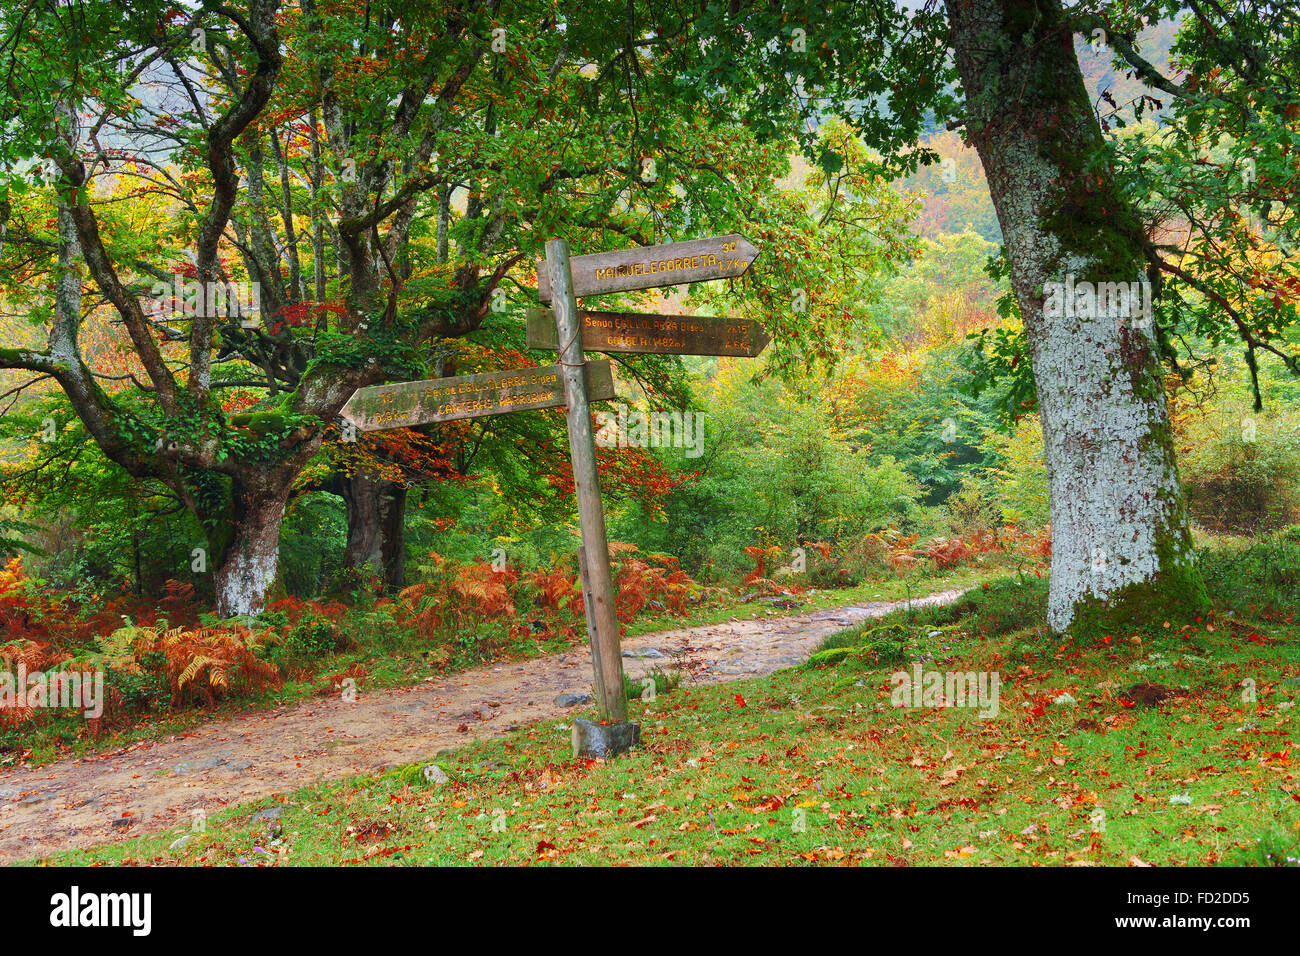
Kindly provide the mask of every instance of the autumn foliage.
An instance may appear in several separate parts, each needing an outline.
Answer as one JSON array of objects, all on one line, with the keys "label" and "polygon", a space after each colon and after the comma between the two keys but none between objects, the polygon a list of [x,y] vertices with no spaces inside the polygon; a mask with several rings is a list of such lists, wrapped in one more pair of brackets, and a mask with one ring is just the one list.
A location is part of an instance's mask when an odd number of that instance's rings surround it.
[{"label": "autumn foliage", "polygon": [[214,628],[191,628],[177,627],[164,630],[134,627],[123,628],[109,637],[109,646],[126,647],[125,667],[137,673],[144,667],[154,667],[162,674],[171,693],[171,707],[197,703],[214,706],[219,698],[228,694],[242,696],[262,691],[279,683],[279,672],[275,665],[257,657],[258,636],[246,626]]},{"label": "autumn foliage", "polygon": [[677,615],[686,615],[689,601],[703,596],[707,591],[678,567],[677,559],[664,554],[651,554],[642,559],[638,557],[636,545],[616,542],[611,544],[611,554],[618,560],[614,574],[616,612],[620,621],[629,624],[644,607],[653,602]]},{"label": "autumn foliage", "polygon": [[[511,638],[543,641],[552,639],[577,640],[583,636],[583,598],[578,576],[571,562],[522,574],[511,568],[496,568],[483,560],[459,567],[434,553],[426,581],[403,590],[397,597],[404,610],[404,622],[414,627],[422,640],[445,640],[490,621],[507,622]],[[685,615],[692,600],[702,600],[715,589],[705,589],[678,568],[675,558],[657,553],[641,558],[635,545],[613,541],[610,546],[616,609],[620,621],[627,625],[648,607],[676,615]]]}]

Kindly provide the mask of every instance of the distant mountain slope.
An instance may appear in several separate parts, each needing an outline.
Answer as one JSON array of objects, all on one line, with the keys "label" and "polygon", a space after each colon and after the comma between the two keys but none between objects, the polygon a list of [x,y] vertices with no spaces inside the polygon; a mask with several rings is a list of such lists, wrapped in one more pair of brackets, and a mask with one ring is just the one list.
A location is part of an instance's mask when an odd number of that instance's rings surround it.
[{"label": "distant mountain slope", "polygon": [[[914,227],[919,234],[932,239],[939,235],[972,230],[991,242],[1001,242],[1001,232],[988,190],[982,167],[974,150],[963,146],[958,133],[936,128],[924,142],[944,158],[943,164],[929,167],[901,182],[900,187],[916,192],[924,204]],[[1076,48],[1085,83],[1094,106],[1102,117],[1109,120],[1116,110],[1130,120],[1133,116],[1132,104],[1140,95],[1154,96],[1166,109],[1169,105],[1167,96],[1148,87],[1130,71],[1115,65],[1113,52],[1107,47],[1099,53],[1093,51],[1090,37],[1078,36]],[[1171,20],[1148,27],[1140,33],[1136,46],[1141,55],[1167,76],[1171,74],[1170,55],[1178,24]],[[1108,94],[1115,106],[1104,98]]]}]

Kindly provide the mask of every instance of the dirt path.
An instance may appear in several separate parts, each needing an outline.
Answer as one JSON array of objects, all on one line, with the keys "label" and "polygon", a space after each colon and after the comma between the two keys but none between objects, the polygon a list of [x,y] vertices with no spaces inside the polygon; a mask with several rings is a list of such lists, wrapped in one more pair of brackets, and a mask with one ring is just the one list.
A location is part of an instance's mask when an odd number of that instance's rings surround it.
[{"label": "dirt path", "polygon": [[[564,716],[568,711],[554,702],[558,694],[590,692],[591,672],[588,650],[584,646],[556,656],[477,668],[418,686],[360,693],[350,705],[333,695],[270,711],[213,722],[181,736],[141,743],[120,751],[28,769],[0,770],[0,863],[42,856],[58,850],[90,846],[189,822],[194,809],[216,810],[304,786],[426,760],[468,741],[504,732],[508,726]],[[690,683],[726,682],[765,674],[802,662],[825,636],[863,620],[888,613],[907,602],[882,602],[819,611],[803,615],[739,621],[639,636],[624,641],[625,670],[634,678],[665,664],[687,671]],[[954,589],[915,600],[915,605],[951,603],[963,592]]]}]

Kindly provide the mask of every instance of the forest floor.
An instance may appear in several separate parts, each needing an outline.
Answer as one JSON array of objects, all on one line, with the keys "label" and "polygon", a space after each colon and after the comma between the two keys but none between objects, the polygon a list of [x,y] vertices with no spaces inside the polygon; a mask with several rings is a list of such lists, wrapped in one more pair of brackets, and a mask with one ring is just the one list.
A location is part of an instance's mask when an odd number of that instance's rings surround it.
[{"label": "forest floor", "polygon": [[[369,690],[362,686],[351,703],[336,694],[286,707],[218,720],[163,740],[140,742],[121,750],[29,768],[0,768],[0,863],[35,858],[171,829],[200,830],[209,814],[300,788],[431,760],[472,741],[501,736],[533,723],[590,714],[589,704],[566,708],[555,700],[561,694],[587,694],[591,680],[590,652],[579,646],[561,655],[491,665],[428,680],[420,686]],[[683,671],[688,686],[756,678],[802,662],[827,636],[909,605],[905,600],[825,609],[801,615],[729,622],[627,637],[623,642],[626,674],[637,681],[656,668]],[[914,606],[956,601],[962,590],[949,590],[914,600]]]}]

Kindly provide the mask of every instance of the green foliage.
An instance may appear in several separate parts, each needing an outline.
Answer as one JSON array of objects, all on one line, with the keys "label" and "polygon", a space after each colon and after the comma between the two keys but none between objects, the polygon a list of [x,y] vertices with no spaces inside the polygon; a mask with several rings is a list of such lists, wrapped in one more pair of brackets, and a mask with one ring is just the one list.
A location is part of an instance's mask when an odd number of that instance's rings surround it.
[{"label": "green foliage", "polygon": [[[1002,319],[1013,324],[983,329],[967,334],[967,348],[960,359],[972,374],[962,389],[974,399],[978,399],[986,394],[1004,423],[1017,421],[1021,415],[1037,410],[1037,393],[1027,340],[1021,327],[1019,306],[1015,296],[1009,289],[997,299],[997,312]],[[1009,275],[1009,264],[1004,255],[990,260],[989,268],[991,276],[1000,279]]]},{"label": "green foliage", "polygon": [[1047,471],[1043,456],[1041,423],[1036,414],[1020,416],[1011,432],[991,430],[985,434],[985,440],[990,447],[990,456],[1001,460],[989,468],[983,474],[990,492],[996,498],[1004,520],[1028,529],[1045,526],[1050,519]]},{"label": "green foliage", "polygon": [[691,292],[705,314],[745,314],[760,321],[773,339],[763,354],[763,368],[795,380],[817,366],[833,370],[843,356],[842,342],[876,338],[878,322],[872,312],[891,276],[920,253],[920,243],[908,229],[916,204],[877,175],[877,165],[855,129],[839,120],[829,119],[819,125],[817,143],[839,159],[844,167],[833,175],[801,165],[794,186],[759,195],[750,214],[763,254],[751,268],[753,288],[722,284],[702,284]]},{"label": "green foliage", "polygon": [[1247,405],[1228,402],[1203,414],[1193,414],[1180,433],[1181,452],[1179,462],[1189,510],[1200,526],[1219,532],[1253,533],[1275,529],[1300,519],[1300,415],[1290,409],[1268,413],[1251,411]]},{"label": "green foliage", "polygon": [[992,637],[1032,628],[1046,631],[1046,612],[1048,588],[1048,577],[1033,575],[1018,575],[974,586],[957,601],[945,606],[925,606],[906,613],[915,626],[939,628],[956,627],[968,634],[984,637]]},{"label": "green foliage", "polygon": [[954,301],[966,304],[969,309],[989,308],[1004,282],[991,278],[986,267],[988,259],[998,252],[998,246],[973,232],[937,233],[923,241],[912,260],[896,275],[885,281],[878,301],[867,306],[868,313],[885,334],[906,342],[928,335],[941,342],[960,338],[965,332],[944,321],[945,302],[950,312]]},{"label": "green foliage", "polygon": [[877,394],[877,410],[857,434],[859,442],[870,443],[872,460],[896,459],[926,489],[925,504],[942,504],[960,485],[964,478],[977,472],[988,460],[982,437],[997,424],[991,402],[969,398],[961,389],[969,374],[955,361],[955,349],[941,347],[923,354],[922,365],[914,377],[901,374],[883,383],[890,390]]},{"label": "green foliage", "polygon": [[[337,622],[329,617],[318,615],[307,609],[292,625],[286,625],[280,636],[267,640],[267,658],[286,672],[320,664],[329,656],[350,648],[353,643],[351,638]],[[268,618],[265,613],[258,621],[262,623]]]},{"label": "green foliage", "polygon": [[803,666],[810,668],[838,665],[851,662],[860,668],[881,667],[896,664],[906,659],[907,644],[913,635],[913,629],[908,623],[895,619],[886,619],[882,621],[870,621],[834,634],[824,640],[818,649]]},{"label": "green foliage", "polygon": [[106,693],[111,694],[115,691],[121,695],[123,708],[133,712],[146,712],[167,699],[170,692],[165,670],[166,658],[160,651],[139,654],[137,661],[138,667],[118,667],[108,664],[104,669],[104,685]]},{"label": "green foliage", "polygon": [[947,517],[947,531],[955,537],[964,538],[974,534],[995,532],[1003,523],[1004,516],[1000,501],[991,491],[988,484],[965,478],[959,489],[947,498],[943,507]]},{"label": "green foliage", "polygon": [[1217,606],[1239,613],[1272,613],[1291,614],[1300,604],[1300,526],[1266,536],[1243,547],[1227,545],[1203,548],[1197,551],[1197,560],[1213,600]]},{"label": "green foliage", "polygon": [[640,700],[650,689],[646,682],[653,681],[653,691],[656,696],[668,693],[676,689],[685,678],[685,674],[680,670],[669,668],[664,668],[656,665],[649,673],[639,678],[634,678],[624,672],[624,686],[626,695],[629,700]]},{"label": "green foliage", "polygon": [[280,545],[280,574],[286,593],[303,599],[321,594],[342,572],[347,532],[346,510],[340,498],[328,492],[308,492],[291,501],[285,516]]},{"label": "green foliage", "polygon": [[[964,628],[974,634],[989,636],[1011,633],[1032,627],[1046,631],[1046,613],[1048,582],[1047,576],[1041,577],[1024,575],[978,586],[965,597],[962,603],[969,602],[970,620],[962,622]],[[922,620],[932,614],[936,620],[943,620],[943,609],[923,609],[917,619]]]},{"label": "green foliage", "polygon": [[1300,33],[1294,8],[1247,1],[1188,17],[1181,23],[1173,52],[1181,70],[1179,88],[1160,123],[1116,117],[1117,134],[1108,142],[1110,164],[1126,200],[1155,222],[1174,208],[1189,227],[1187,236],[1156,254],[1166,289],[1156,318],[1170,356],[1190,376],[1224,345],[1241,342],[1252,370],[1267,363],[1300,375],[1300,349],[1297,345],[1296,289],[1300,286],[1300,259],[1295,255],[1300,224],[1293,210],[1294,156],[1300,145],[1296,64]]},{"label": "green foliage", "polygon": [[[193,583],[200,592],[210,593],[210,576],[191,572],[191,549],[205,543],[204,531],[171,490],[156,479],[134,480],[122,467],[106,459],[99,447],[87,437],[80,423],[73,421],[58,430],[56,442],[32,442],[22,463],[0,468],[0,483],[9,495],[22,501],[25,520],[21,529],[23,548],[34,552],[29,568],[59,588],[112,591],[124,588],[140,593],[161,594],[167,580]],[[36,432],[29,414],[0,418],[0,437],[27,438]],[[59,421],[72,417],[64,400],[50,400]],[[38,419],[46,409],[43,405],[33,412]]]},{"label": "green foliage", "polygon": [[40,527],[21,518],[18,510],[8,505],[2,505],[0,509],[0,562],[20,552],[36,556],[43,556],[49,553],[31,542],[32,537],[40,532]]},{"label": "green foliage", "polygon": [[732,383],[725,383],[708,421],[708,443],[712,451],[698,468],[700,481],[668,497],[668,521],[697,542],[692,555],[709,562],[722,577],[754,568],[744,548],[776,546],[787,552],[805,542],[844,542],[868,532],[906,521],[918,511],[922,488],[894,459],[882,455],[874,463],[865,449],[853,443],[821,402],[802,400],[783,386],[771,384],[758,392],[732,391]]}]

